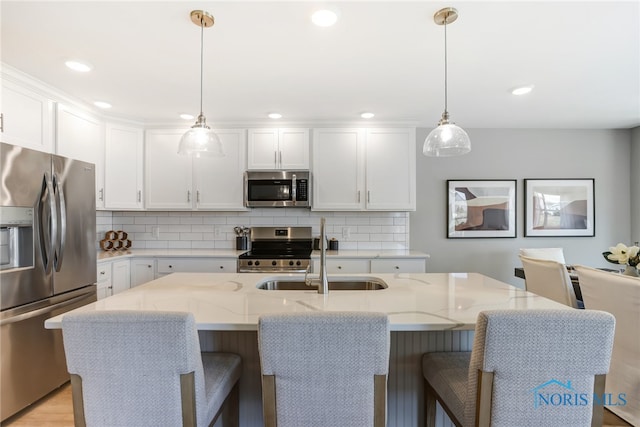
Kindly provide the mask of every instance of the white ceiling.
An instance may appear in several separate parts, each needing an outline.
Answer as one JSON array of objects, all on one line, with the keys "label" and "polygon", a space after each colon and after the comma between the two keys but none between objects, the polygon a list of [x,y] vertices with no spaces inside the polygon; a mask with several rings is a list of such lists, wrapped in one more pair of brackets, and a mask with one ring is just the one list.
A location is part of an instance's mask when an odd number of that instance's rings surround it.
[{"label": "white ceiling", "polygon": [[[179,122],[178,113],[187,112],[197,115],[199,108],[200,29],[190,21],[190,10],[203,8],[215,16],[216,24],[204,32],[204,113],[212,126],[228,123],[265,121],[267,112],[282,112],[282,123],[341,123],[361,121],[359,114],[365,110],[376,113],[373,123],[411,122],[424,127],[434,127],[444,108],[444,29],[433,22],[433,14],[442,7],[453,6],[459,10],[459,20],[447,27],[449,67],[449,109],[452,120],[464,128],[630,128],[640,125],[640,1],[505,2],[381,1],[330,2],[300,1],[269,2],[223,1],[0,1],[2,62],[86,102],[103,99],[113,105],[108,115],[154,124]],[[339,11],[339,23],[327,29],[311,25],[310,14],[321,6],[329,6]],[[80,74],[68,70],[63,63],[70,58],[84,59],[94,66],[92,73]],[[515,98],[509,89],[524,84],[535,84],[532,94]]]}]

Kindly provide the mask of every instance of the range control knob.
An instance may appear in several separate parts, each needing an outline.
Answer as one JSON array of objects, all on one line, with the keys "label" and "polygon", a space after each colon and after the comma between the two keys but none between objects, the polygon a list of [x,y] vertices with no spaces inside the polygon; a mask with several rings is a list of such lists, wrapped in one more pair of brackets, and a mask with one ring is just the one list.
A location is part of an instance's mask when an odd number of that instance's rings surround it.
[{"label": "range control knob", "polygon": [[301,261],[298,260],[296,263],[297,266],[300,266],[301,265]]},{"label": "range control knob", "polygon": [[289,261],[289,265],[292,266],[294,265],[294,262],[293,261]]},{"label": "range control knob", "polygon": [[274,260],[274,262],[273,260],[271,264],[273,265],[271,266],[276,266],[277,264],[278,263]]},{"label": "range control knob", "polygon": [[255,265],[258,266],[260,265],[260,261],[255,261]]},{"label": "range control knob", "polygon": [[253,265],[253,261],[248,261],[248,263],[246,263],[250,266]]}]

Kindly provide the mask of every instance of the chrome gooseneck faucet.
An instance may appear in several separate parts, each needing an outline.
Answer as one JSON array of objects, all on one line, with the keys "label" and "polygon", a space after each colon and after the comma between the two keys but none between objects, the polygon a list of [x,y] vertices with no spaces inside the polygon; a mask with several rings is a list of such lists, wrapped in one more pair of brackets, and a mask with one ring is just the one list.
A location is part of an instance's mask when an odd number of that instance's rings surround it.
[{"label": "chrome gooseneck faucet", "polygon": [[321,252],[320,261],[320,268],[319,275],[317,279],[307,278],[307,274],[305,274],[305,285],[311,286],[317,283],[318,287],[318,294],[329,294],[328,284],[328,280],[326,270],[326,249],[327,243],[325,226],[326,220],[323,216],[320,221],[320,248]]}]

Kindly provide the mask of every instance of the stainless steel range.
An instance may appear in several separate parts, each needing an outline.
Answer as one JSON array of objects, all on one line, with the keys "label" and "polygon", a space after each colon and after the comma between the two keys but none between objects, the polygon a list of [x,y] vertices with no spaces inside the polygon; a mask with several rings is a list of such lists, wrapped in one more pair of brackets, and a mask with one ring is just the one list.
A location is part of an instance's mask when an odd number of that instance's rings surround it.
[{"label": "stainless steel range", "polygon": [[251,250],[240,255],[238,261],[238,272],[242,273],[255,272],[305,272],[311,264],[311,255],[313,244],[311,227],[252,227],[250,232]]}]

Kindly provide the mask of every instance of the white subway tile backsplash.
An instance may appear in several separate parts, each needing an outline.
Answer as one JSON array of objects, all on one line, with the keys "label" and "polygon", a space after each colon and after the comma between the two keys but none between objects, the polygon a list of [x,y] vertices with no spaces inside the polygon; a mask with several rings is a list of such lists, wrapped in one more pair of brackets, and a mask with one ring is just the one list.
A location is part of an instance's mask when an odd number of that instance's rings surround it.
[{"label": "white subway tile backsplash", "polygon": [[[96,211],[97,235],[96,247],[99,248],[99,241],[104,238],[104,233],[109,230],[125,230],[132,241],[132,248],[194,248],[211,249],[218,248],[231,249],[235,247],[235,226],[311,226],[313,235],[320,235],[320,217],[326,217],[328,235],[339,240],[340,249],[345,250],[401,250],[410,248],[409,235],[409,212],[313,212],[307,209],[286,208],[282,209],[254,209],[244,212],[166,212],[154,211],[118,212]],[[343,237],[343,228],[349,228],[349,237]],[[159,229],[158,238],[153,235],[155,227]]]}]

